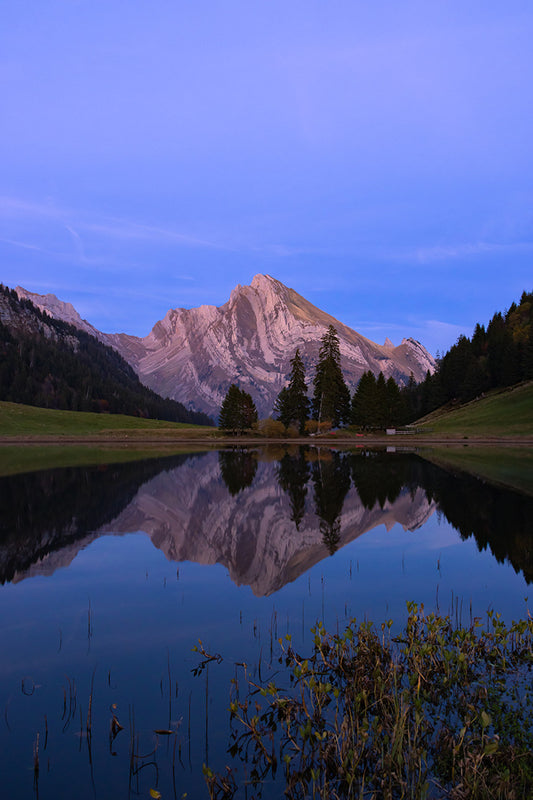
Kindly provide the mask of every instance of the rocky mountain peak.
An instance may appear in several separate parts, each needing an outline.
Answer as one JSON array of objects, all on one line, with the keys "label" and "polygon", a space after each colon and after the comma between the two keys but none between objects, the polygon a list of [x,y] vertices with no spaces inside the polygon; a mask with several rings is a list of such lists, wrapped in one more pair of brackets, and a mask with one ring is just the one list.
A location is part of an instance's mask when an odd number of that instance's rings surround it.
[{"label": "rocky mountain peak", "polygon": [[142,382],[164,397],[175,399],[194,409],[216,416],[230,384],[235,383],[252,395],[261,417],[269,415],[279,391],[286,384],[290,370],[290,360],[299,347],[307,372],[307,382],[311,384],[322,337],[331,323],[336,327],[339,337],[343,372],[350,390],[354,390],[362,374],[370,368],[376,375],[381,371],[401,384],[407,383],[411,372],[418,381],[435,369],[434,359],[420,343],[409,337],[396,348],[388,338],[383,346],[376,344],[310,303],[295,291],[269,275],[256,274],[248,286],[237,285],[224,305],[218,307],[206,305],[191,309],[177,308],[169,310],[145,338],[123,334],[106,334],[98,331],[78,314],[70,303],[63,303],[53,295],[35,295],[22,289],[17,290],[54,316],[88,331],[116,349],[134,368]]}]

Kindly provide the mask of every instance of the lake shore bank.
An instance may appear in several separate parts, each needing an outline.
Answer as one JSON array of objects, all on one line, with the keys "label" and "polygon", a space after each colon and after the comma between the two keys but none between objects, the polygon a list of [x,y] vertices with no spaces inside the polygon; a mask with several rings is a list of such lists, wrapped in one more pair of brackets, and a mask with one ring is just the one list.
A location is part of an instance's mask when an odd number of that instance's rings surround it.
[{"label": "lake shore bank", "polygon": [[180,432],[161,432],[156,435],[142,431],[136,432],[103,432],[99,434],[33,434],[23,435],[17,434],[0,436],[0,445],[100,445],[127,446],[133,444],[170,446],[187,444],[202,445],[209,447],[232,446],[258,446],[271,444],[294,445],[358,447],[363,446],[389,447],[462,446],[514,446],[533,447],[533,436],[497,436],[492,434],[469,436],[446,434],[376,435],[369,434],[357,435],[329,434],[318,436],[283,438],[273,438],[254,436],[227,436],[220,434],[200,435],[195,429],[194,433]]}]

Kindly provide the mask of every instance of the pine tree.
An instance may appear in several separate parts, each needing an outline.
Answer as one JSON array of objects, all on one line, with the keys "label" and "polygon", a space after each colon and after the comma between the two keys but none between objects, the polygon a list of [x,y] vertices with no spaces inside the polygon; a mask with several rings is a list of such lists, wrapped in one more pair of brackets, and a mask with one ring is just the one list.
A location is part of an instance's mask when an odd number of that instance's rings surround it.
[{"label": "pine tree", "polygon": [[227,430],[231,431],[235,434],[239,433],[242,434],[245,430],[250,429],[257,420],[257,411],[251,395],[237,387],[236,384],[231,384],[222,404],[219,420],[219,428],[223,430]]},{"label": "pine tree", "polygon": [[376,380],[374,375],[370,369],[362,375],[352,400],[352,408],[351,419],[353,424],[363,428],[368,428],[373,427],[377,424],[375,412],[377,391],[376,390]]},{"label": "pine tree", "polygon": [[251,429],[254,424],[258,421],[258,413],[254,402],[250,394],[242,390],[241,391],[241,405],[240,403],[241,414],[242,430]]},{"label": "pine tree", "polygon": [[331,324],[321,340],[321,346],[313,384],[314,390],[312,404],[314,417],[319,421],[330,420],[335,427],[343,422],[348,422],[350,417],[350,394],[342,372],[340,360],[340,349],[338,335],[334,326]]},{"label": "pine tree", "polygon": [[219,428],[223,430],[230,430],[236,433],[240,428],[240,390],[235,384],[231,384],[227,392],[221,407],[221,411],[219,417]]},{"label": "pine tree", "polygon": [[402,399],[399,386],[398,385],[392,376],[390,376],[386,383],[386,425],[388,426],[395,427],[402,424],[404,415]]},{"label": "pine tree", "polygon": [[380,371],[376,383],[376,402],[375,415],[377,427],[381,429],[384,429],[388,423],[387,404],[387,388],[385,379],[382,371]]},{"label": "pine tree", "polygon": [[305,380],[305,368],[298,347],[291,362],[291,372],[288,387],[284,387],[279,394],[274,407],[275,412],[278,414],[278,419],[287,427],[292,424],[296,424],[301,435],[305,430],[305,423],[309,417],[309,400],[307,396],[307,386]]}]

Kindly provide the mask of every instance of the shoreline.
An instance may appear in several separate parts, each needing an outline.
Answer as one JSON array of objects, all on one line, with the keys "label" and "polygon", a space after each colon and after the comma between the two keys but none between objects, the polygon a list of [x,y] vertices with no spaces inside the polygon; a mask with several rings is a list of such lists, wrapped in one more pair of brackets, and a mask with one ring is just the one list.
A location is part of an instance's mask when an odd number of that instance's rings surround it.
[{"label": "shoreline", "polygon": [[27,445],[85,445],[123,446],[136,445],[165,446],[201,445],[211,448],[229,446],[294,445],[300,445],[336,447],[392,447],[396,448],[434,446],[494,446],[533,447],[533,436],[459,435],[418,434],[385,436],[365,435],[355,436],[328,435],[308,437],[276,438],[245,436],[207,436],[163,434],[159,435],[135,433],[131,432],[122,434],[116,432],[109,434],[47,434],[5,435],[0,436],[0,446]]}]

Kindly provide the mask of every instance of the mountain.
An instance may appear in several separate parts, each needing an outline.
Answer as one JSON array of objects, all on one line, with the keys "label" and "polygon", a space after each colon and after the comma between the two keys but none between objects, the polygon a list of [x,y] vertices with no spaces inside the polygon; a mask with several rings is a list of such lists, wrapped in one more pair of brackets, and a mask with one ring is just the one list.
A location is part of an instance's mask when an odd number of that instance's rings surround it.
[{"label": "mountain", "polygon": [[391,375],[400,385],[408,383],[411,372],[417,382],[435,370],[435,360],[418,341],[408,337],[396,348],[388,338],[383,345],[376,344],[313,305],[296,292],[270,276],[256,275],[249,286],[236,286],[226,303],[219,307],[205,305],[191,309],[178,308],[169,310],[163,319],[157,322],[149,334],[142,338],[124,334],[106,334],[98,331],[80,316],[70,304],[61,302],[53,295],[36,295],[18,286],[16,292],[53,316],[91,333],[104,343],[116,349],[130,364],[144,384],[163,396],[167,396],[211,415],[217,415],[230,383],[234,382],[252,395],[261,417],[270,414],[276,397],[287,381],[290,360],[299,346],[306,369],[308,384],[312,381],[321,339],[330,324],[336,327],[339,337],[343,372],[349,388],[353,392],[363,372],[370,370],[377,375],[381,370],[387,379]]},{"label": "mountain", "polygon": [[[54,318],[33,304],[30,299],[18,296],[16,292],[0,285],[0,400],[4,400],[48,408],[127,414],[189,423],[208,424],[212,421],[205,415],[191,410],[174,400],[164,399],[139,381],[138,376],[117,350],[99,341],[88,332],[63,320]],[[68,305],[67,310],[76,321],[76,312]]]}]

